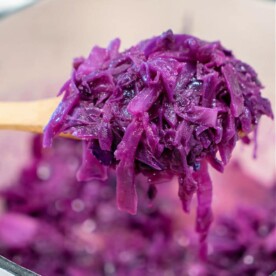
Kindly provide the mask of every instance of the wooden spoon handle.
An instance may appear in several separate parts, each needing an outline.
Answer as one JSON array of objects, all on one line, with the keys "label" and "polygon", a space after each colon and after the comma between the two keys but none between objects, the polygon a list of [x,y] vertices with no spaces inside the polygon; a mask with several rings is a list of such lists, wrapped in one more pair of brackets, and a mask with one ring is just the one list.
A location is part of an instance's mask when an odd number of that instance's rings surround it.
[{"label": "wooden spoon handle", "polygon": [[[61,96],[57,98],[50,98],[41,100],[22,102],[0,102],[0,129],[24,131],[36,133],[43,133],[44,128],[48,122],[52,114],[58,105],[61,100]],[[68,138],[77,139],[77,138],[69,134],[61,133],[60,136]]]},{"label": "wooden spoon handle", "polygon": [[25,102],[0,102],[0,129],[7,129],[25,131],[38,133],[42,133],[45,126],[48,122],[52,113],[58,105],[61,99],[59,98],[50,98],[41,100]]}]

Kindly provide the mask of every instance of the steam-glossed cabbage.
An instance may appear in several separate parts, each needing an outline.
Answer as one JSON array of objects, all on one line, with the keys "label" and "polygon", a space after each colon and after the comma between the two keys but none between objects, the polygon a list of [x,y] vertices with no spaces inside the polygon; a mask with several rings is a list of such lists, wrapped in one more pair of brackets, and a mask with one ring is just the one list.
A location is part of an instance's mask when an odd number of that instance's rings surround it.
[{"label": "steam-glossed cabbage", "polygon": [[193,194],[197,192],[198,206],[197,230],[201,233],[201,240],[205,239],[212,217],[211,208],[212,186],[208,174],[207,163],[222,172],[229,159],[238,139],[248,142],[248,134],[257,127],[261,115],[273,116],[269,101],[261,97],[260,92],[262,88],[255,72],[250,66],[235,58],[230,50],[225,49],[219,42],[206,42],[190,35],[175,35],[170,30],[161,35],[141,42],[127,50],[119,53],[120,39],[114,39],[107,48],[94,47],[87,58],[74,59],[72,75],[62,88],[63,99],[45,129],[44,136],[44,146],[50,146],[53,138],[61,132],[68,132],[84,141],[83,163],[78,174],[79,179],[106,179],[106,167],[115,168],[117,173],[117,203],[119,208],[135,215],[137,208],[137,198],[135,180],[137,174],[142,173],[149,178],[151,187],[158,183],[175,175],[179,178],[179,195],[185,211],[189,210]]}]

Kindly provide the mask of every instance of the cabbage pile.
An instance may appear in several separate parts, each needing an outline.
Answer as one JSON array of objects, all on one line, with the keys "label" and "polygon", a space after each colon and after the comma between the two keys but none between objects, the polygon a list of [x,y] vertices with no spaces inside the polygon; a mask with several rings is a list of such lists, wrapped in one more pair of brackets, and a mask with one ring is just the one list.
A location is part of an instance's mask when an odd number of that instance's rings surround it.
[{"label": "cabbage pile", "polygon": [[209,243],[214,251],[209,256],[204,269],[206,272],[200,275],[258,275],[263,276],[275,273],[276,267],[275,259],[276,257],[276,230],[275,211],[276,213],[275,199],[276,185],[267,190],[266,198],[267,200],[265,203],[248,206],[239,206],[235,213],[227,216],[223,215],[219,216],[210,235]]},{"label": "cabbage pile", "polygon": [[[144,204],[139,204],[139,216],[133,216],[123,212],[119,212],[115,207],[115,186],[114,176],[110,175],[108,181],[97,181],[77,182],[75,177],[77,169],[81,161],[81,148],[78,142],[71,139],[56,138],[52,149],[45,151],[41,151],[41,137],[37,136],[33,139],[31,160],[22,170],[19,177],[10,187],[0,191],[0,198],[4,199],[6,208],[4,213],[0,215],[0,254],[13,261],[44,276],[71,276],[148,275],[158,276],[163,275],[165,271],[169,275],[184,275],[188,265],[192,265],[191,259],[186,256],[196,250],[192,248],[188,249],[190,234],[182,229],[178,232],[174,218],[156,204],[149,209],[148,202],[143,201]],[[140,186],[137,193],[145,198],[146,192],[145,187]]]},{"label": "cabbage pile", "polygon": [[[225,210],[221,208],[210,232],[208,244],[209,253],[205,261],[198,259],[196,235],[190,229],[179,225],[179,214],[162,207],[171,202],[167,201],[170,194],[159,195],[154,205],[149,208],[146,196],[146,185],[138,185],[137,190],[140,198],[144,199],[138,206],[139,215],[133,216],[123,212],[118,212],[113,206],[115,202],[115,180],[112,173],[107,181],[97,181],[77,182],[75,176],[77,169],[81,162],[81,150],[80,143],[71,139],[56,138],[52,148],[46,151],[41,151],[41,137],[36,135],[31,146],[32,152],[29,163],[25,165],[16,181],[0,192],[0,198],[4,200],[6,210],[0,216],[0,254],[11,260],[44,276],[89,276],[116,275],[120,276],[131,275],[187,275],[191,276],[236,275],[269,275],[276,270],[276,243],[275,199],[276,185],[269,189],[261,185],[257,191],[263,195],[262,202],[252,202],[250,207],[245,205],[239,199],[236,213],[226,216]],[[237,181],[241,186],[246,177],[242,172]],[[252,181],[253,188],[260,184]],[[240,170],[237,166],[231,170]]]},{"label": "cabbage pile", "polygon": [[67,132],[83,140],[83,162],[76,176],[79,181],[97,179],[106,180],[108,167],[116,169],[117,187],[117,204],[119,209],[135,214],[137,210],[137,196],[135,179],[138,174],[142,174],[148,178],[149,188],[149,196],[153,198],[156,193],[156,184],[169,180],[174,176],[178,177],[179,189],[178,193],[185,211],[189,211],[192,198],[196,192],[198,204],[196,229],[200,234],[200,239],[204,243],[212,218],[211,206],[212,194],[212,186],[207,167],[208,163],[221,172],[230,159],[232,150],[239,139],[246,143],[250,142],[249,133],[257,131],[257,126],[261,115],[273,116],[269,101],[261,97],[260,91],[262,87],[255,72],[250,66],[235,58],[231,52],[223,47],[219,42],[206,42],[190,35],[175,35],[170,30],[161,35],[141,42],[127,50],[119,53],[120,39],[113,40],[107,48],[94,47],[87,58],[76,58],[73,63],[73,69],[71,77],[60,90],[63,98],[50,120],[44,131],[44,146],[50,146],[54,137],[62,132]]}]

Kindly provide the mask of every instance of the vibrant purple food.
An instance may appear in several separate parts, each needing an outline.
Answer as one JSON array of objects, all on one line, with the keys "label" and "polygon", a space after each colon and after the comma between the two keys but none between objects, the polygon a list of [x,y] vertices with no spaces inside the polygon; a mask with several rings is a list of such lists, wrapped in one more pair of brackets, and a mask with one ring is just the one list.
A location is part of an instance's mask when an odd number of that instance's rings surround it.
[{"label": "vibrant purple food", "polygon": [[[276,225],[275,214],[276,210],[275,201],[275,187],[270,191],[272,195],[267,195],[268,202],[264,205],[260,206],[246,206],[238,208],[235,213],[230,216],[220,216],[216,222],[213,230],[210,235],[209,242],[212,247],[212,253],[209,257],[205,267],[205,271],[204,276],[213,275],[258,275],[262,276],[271,275],[276,269]],[[220,273],[224,270],[224,274]]]},{"label": "vibrant purple food", "polygon": [[[133,216],[112,207],[115,203],[115,180],[110,176],[108,181],[100,181],[76,182],[75,175],[81,160],[81,148],[78,142],[72,140],[57,138],[54,142],[52,150],[41,151],[41,138],[36,136],[33,145],[33,152],[30,164],[26,165],[15,184],[0,193],[5,203],[5,213],[0,215],[0,254],[44,276],[65,276],[116,275],[120,276],[131,275],[135,276],[146,275],[187,275],[194,276],[223,275],[227,276],[238,275],[270,275],[276,268],[276,250],[275,243],[276,233],[275,208],[274,199],[276,190],[264,190],[265,203],[241,209],[231,216],[226,216],[222,209],[210,232],[209,254],[204,262],[198,259],[194,233],[178,225],[179,214],[162,208],[166,199],[159,196],[156,203],[150,209],[144,201],[139,206],[139,215]],[[140,197],[147,196],[145,186],[137,186]],[[239,179],[241,186],[245,178]]]},{"label": "vibrant purple food", "polygon": [[[46,151],[41,151],[41,137],[36,137],[33,144],[33,155],[31,164],[25,167],[16,183],[0,193],[1,197],[5,199],[6,207],[5,213],[0,216],[0,254],[19,264],[45,276],[65,276],[116,275],[122,276],[127,275],[162,275],[164,271],[179,275],[187,269],[183,265],[186,261],[188,237],[182,229],[177,235],[178,239],[187,240],[187,245],[183,246],[175,241],[175,223],[172,217],[156,205],[149,208],[147,203],[139,205],[139,216],[132,216],[124,212],[119,212],[115,207],[115,184],[114,177],[109,177],[108,181],[99,181],[77,182],[75,176],[78,167],[81,162],[81,149],[78,142],[68,139],[57,138],[54,142],[53,149]],[[140,186],[138,192],[142,195],[146,196],[147,191]]]},{"label": "vibrant purple food", "polygon": [[123,52],[119,53],[120,39],[111,42],[107,49],[94,46],[88,58],[74,59],[72,77],[65,83],[60,92],[64,94],[63,99],[45,129],[44,136],[44,146],[50,146],[53,138],[61,132],[68,132],[84,141],[83,162],[77,176],[79,180],[107,179],[107,167],[115,168],[117,177],[117,203],[119,208],[135,215],[137,208],[137,199],[135,176],[141,173],[148,177],[151,191],[156,191],[155,185],[176,175],[179,180],[179,195],[185,211],[189,211],[193,194],[197,193],[198,202],[197,217],[197,230],[201,236],[201,241],[205,240],[212,217],[211,207],[212,187],[207,168],[207,162],[221,172],[229,160],[236,143],[240,139],[247,144],[250,140],[247,135],[256,129],[261,115],[273,116],[269,101],[261,97],[260,91],[262,87],[254,70],[248,65],[235,58],[231,52],[222,47],[219,42],[206,42],[188,35],[175,35],[170,30],[160,36],[143,41]]}]

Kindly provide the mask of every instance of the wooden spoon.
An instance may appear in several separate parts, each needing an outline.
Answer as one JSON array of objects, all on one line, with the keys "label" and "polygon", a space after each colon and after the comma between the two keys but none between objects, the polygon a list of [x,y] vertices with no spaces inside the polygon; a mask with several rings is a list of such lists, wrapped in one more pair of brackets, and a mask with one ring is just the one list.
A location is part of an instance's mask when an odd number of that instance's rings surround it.
[{"label": "wooden spoon", "polygon": [[[50,119],[51,116],[61,100],[61,96],[56,98],[52,98],[40,100],[33,101],[19,102],[0,102],[0,129],[14,130],[31,132],[38,133],[43,133],[44,128]],[[77,139],[69,134],[61,133],[60,136]]]},{"label": "wooden spoon", "polygon": [[[33,101],[19,102],[0,102],[0,130],[2,129],[24,131],[43,134],[43,130],[49,121],[51,116],[61,100],[61,97],[54,97],[56,98],[51,98]],[[78,139],[78,138],[67,133],[60,133],[59,136],[74,139]],[[240,130],[238,134],[241,139],[243,136],[247,135]]]}]

